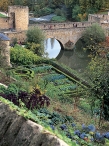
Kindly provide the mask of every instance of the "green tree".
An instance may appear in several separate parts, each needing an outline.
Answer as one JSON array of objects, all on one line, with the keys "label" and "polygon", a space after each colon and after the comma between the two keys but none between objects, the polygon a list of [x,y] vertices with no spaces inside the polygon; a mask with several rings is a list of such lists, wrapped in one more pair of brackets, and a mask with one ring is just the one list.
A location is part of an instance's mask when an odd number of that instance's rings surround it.
[{"label": "green tree", "polygon": [[45,55],[44,44],[44,38],[45,40],[44,33],[41,31],[42,30],[36,27],[35,27],[33,28],[32,28],[28,30],[26,35],[27,37],[27,48],[31,50],[36,54],[40,56],[41,56]]},{"label": "green tree", "polygon": [[96,23],[97,24],[91,24],[93,25],[87,28],[86,29],[83,33],[82,35],[82,39],[85,44],[86,47],[92,49],[90,48],[94,49],[94,46],[98,45],[98,43],[103,42],[105,39],[105,33],[101,26],[100,25]]},{"label": "green tree", "polygon": [[[87,71],[87,75],[89,79],[90,87],[88,91],[87,89],[87,98],[89,99],[92,110],[93,112],[93,109],[99,109],[100,113],[99,112],[100,119],[99,124],[100,126],[101,119],[104,118],[105,120],[109,120],[109,90],[109,62],[106,56],[105,58],[100,56],[101,55],[97,55],[93,57],[92,56],[91,62],[89,64]],[[102,51],[99,53],[102,54]]]},{"label": "green tree", "polygon": [[73,9],[72,10],[72,19],[78,21],[80,20],[78,16],[79,13],[80,15],[81,11],[80,6],[79,5],[75,5]]}]

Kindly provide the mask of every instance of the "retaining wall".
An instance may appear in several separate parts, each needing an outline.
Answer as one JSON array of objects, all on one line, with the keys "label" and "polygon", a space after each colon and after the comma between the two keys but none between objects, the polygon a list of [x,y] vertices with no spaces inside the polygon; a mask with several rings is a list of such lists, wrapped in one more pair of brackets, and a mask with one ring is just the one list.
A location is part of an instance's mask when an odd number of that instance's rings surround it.
[{"label": "retaining wall", "polygon": [[49,131],[45,131],[43,127],[40,125],[35,123],[30,120],[26,120],[24,117],[17,115],[16,111],[12,111],[9,107],[10,106],[6,105],[0,101],[0,146],[68,146],[65,142],[61,140],[54,135],[52,135]]}]

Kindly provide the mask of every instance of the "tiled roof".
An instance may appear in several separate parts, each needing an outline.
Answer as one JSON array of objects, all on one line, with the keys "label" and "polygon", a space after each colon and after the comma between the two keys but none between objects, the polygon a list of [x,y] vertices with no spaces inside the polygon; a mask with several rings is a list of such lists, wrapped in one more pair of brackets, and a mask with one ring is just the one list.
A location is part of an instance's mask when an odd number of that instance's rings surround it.
[{"label": "tiled roof", "polygon": [[2,33],[0,33],[0,40],[5,41],[9,41],[10,40],[7,36]]}]

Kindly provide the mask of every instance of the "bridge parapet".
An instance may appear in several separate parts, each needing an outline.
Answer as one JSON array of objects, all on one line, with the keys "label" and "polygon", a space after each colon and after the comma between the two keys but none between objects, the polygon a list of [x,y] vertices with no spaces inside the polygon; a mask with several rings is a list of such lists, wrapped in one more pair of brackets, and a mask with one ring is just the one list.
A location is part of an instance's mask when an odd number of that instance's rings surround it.
[{"label": "bridge parapet", "polygon": [[40,28],[41,29],[45,29],[43,30],[48,29],[61,29],[61,28],[65,29],[69,28],[67,29],[72,28],[76,28],[81,27],[79,28],[84,27],[82,28],[87,27],[93,25],[91,24],[95,22],[68,22],[66,23],[44,23],[30,24],[29,27],[35,27],[36,26]]}]

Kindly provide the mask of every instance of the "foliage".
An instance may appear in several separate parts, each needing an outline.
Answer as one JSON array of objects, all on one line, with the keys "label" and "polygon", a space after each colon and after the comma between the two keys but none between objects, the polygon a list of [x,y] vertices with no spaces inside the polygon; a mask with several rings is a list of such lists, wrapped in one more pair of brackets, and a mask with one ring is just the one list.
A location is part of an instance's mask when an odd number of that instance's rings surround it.
[{"label": "foliage", "polygon": [[32,28],[28,30],[26,35],[27,37],[27,48],[31,50],[36,54],[40,56],[43,56],[45,52],[44,47],[44,38],[45,38],[43,33],[39,28],[35,27],[33,28]]},{"label": "foliage", "polygon": [[43,77],[43,79],[50,82],[55,82],[53,81],[61,79],[66,78],[64,75],[60,74],[52,74],[54,75],[50,74],[52,75],[47,75]]},{"label": "foliage", "polygon": [[66,20],[66,18],[62,16],[56,16],[52,17],[51,21],[56,22],[65,22]]},{"label": "foliage", "polygon": [[[74,118],[70,116],[60,114],[56,112],[51,112],[44,108],[42,108],[38,110],[33,110],[33,113],[42,121],[48,125],[49,125],[53,132],[55,132],[57,130],[63,135],[64,135],[68,138],[73,142],[76,142],[78,146],[82,145],[89,146],[96,146],[98,145],[103,146],[107,144],[109,137],[109,132],[102,133],[102,134],[97,131],[95,126],[92,124],[87,125],[83,124],[79,128],[78,126],[74,120]],[[75,144],[73,143],[72,145],[74,146]]]},{"label": "foliage", "polygon": [[5,11],[7,11],[8,5],[11,3],[7,0],[0,0],[0,10]]},{"label": "foliage", "polygon": [[30,70],[32,69],[24,68],[19,68],[21,67],[14,69],[13,68],[12,73],[15,75],[21,77],[25,79],[30,79],[34,77],[34,71]]},{"label": "foliage", "polygon": [[46,65],[42,66],[37,66],[31,69],[36,73],[41,73],[50,72],[52,68],[52,66],[49,66]]},{"label": "foliage", "polygon": [[57,8],[55,11],[55,14],[58,16],[66,17],[66,12],[62,9]]},{"label": "foliage", "polygon": [[16,105],[20,106],[21,102],[23,102],[25,104],[26,108],[30,109],[34,109],[39,108],[46,106],[49,106],[50,102],[50,99],[46,96],[41,94],[40,90],[36,88],[35,87],[31,93],[27,93],[26,91],[19,91],[19,93],[15,85],[13,84],[14,85],[10,85],[8,89],[6,90],[5,94],[1,93],[0,92],[0,96],[2,96],[2,97],[11,101]]},{"label": "foliage", "polygon": [[17,95],[18,93],[18,87],[14,84],[9,84],[8,89],[7,87],[7,91],[6,89],[5,92],[6,95],[13,94]]},{"label": "foliage", "polygon": [[109,120],[109,112],[108,114],[109,106],[108,102],[109,98],[108,100],[109,90],[109,73],[108,66],[109,62],[108,62],[107,58],[105,58],[98,56],[96,56],[92,58],[90,63],[89,64],[87,74],[91,82],[89,83],[91,83],[91,87],[87,93],[88,93],[87,96],[90,97],[89,100],[93,110],[94,105],[95,106],[97,105],[94,103],[97,103],[98,109],[100,109],[99,115],[100,117],[100,121],[102,117],[103,118],[107,120]]},{"label": "foliage", "polygon": [[84,42],[86,46],[87,47],[92,45],[93,46],[94,46],[101,42],[105,40],[105,35],[104,31],[101,26],[96,23],[95,24],[91,24],[93,25],[87,28],[86,29],[83,33],[82,35],[82,39]]},{"label": "foliage", "polygon": [[75,5],[73,9],[72,10],[72,19],[76,21],[80,21],[79,16],[78,18],[78,14],[81,14],[81,10],[79,5]]},{"label": "foliage", "polygon": [[0,93],[5,93],[6,89],[7,88],[2,85],[0,85]]},{"label": "foliage", "polygon": [[18,45],[14,45],[16,46],[13,48],[11,48],[11,52],[10,59],[11,57],[11,62],[18,64],[26,65],[29,64],[33,64],[37,62],[40,62],[41,59],[42,58],[36,55],[31,51],[22,47]]},{"label": "foliage", "polygon": [[36,17],[48,15],[54,12],[54,10],[48,7],[43,7],[45,8],[40,9],[40,7],[36,6],[35,8],[34,15],[35,17],[38,16]]},{"label": "foliage", "polygon": [[78,15],[75,15],[74,18],[72,16],[72,12],[75,8],[77,4],[80,8],[81,13],[82,17],[86,12],[86,16],[91,13],[95,13],[102,9],[106,8],[107,9],[109,8],[109,4],[108,0],[95,0],[97,1],[91,0],[92,1],[86,0],[76,0],[78,1],[72,0],[48,0],[50,1],[46,0],[47,1],[43,0],[39,1],[40,0],[35,1],[37,0],[30,0],[32,1],[28,0],[1,0],[0,3],[0,9],[4,11],[6,11],[8,9],[8,5],[21,5],[25,6],[25,5],[29,7],[29,10],[34,12],[35,16],[39,17],[40,16],[49,14],[54,12],[56,10],[54,9],[59,9],[64,7],[64,13],[67,13],[70,20],[73,18],[73,19],[73,21],[75,17],[76,18],[75,21],[78,20]]}]

